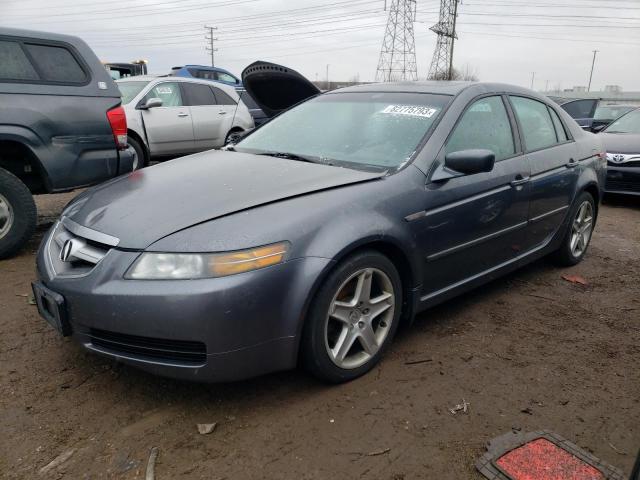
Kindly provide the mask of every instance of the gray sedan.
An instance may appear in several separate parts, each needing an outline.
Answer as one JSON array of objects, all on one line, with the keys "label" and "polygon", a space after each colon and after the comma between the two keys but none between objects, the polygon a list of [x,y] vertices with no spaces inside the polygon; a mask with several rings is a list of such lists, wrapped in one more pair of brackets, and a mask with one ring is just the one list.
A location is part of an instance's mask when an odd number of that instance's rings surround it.
[{"label": "gray sedan", "polygon": [[[66,209],[46,237],[36,259],[40,280],[33,285],[41,314],[63,335],[71,335],[89,350],[161,375],[203,381],[229,381],[295,367],[299,362],[320,378],[333,382],[352,380],[370,370],[380,359],[402,323],[409,324],[416,313],[551,253],[561,265],[572,265],[583,259],[595,224],[607,163],[598,137],[582,131],[560,107],[530,90],[505,85],[454,83],[394,83],[347,88],[317,96],[278,115],[227,150],[205,152],[137,172],[80,194]],[[287,89],[275,102],[284,109]],[[301,81],[289,70],[291,82]]]}]

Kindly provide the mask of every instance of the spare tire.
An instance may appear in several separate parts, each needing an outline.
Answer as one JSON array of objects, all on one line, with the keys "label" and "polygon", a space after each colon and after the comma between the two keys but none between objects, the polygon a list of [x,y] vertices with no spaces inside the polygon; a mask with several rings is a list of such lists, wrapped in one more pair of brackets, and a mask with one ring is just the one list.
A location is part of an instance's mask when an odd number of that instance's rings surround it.
[{"label": "spare tire", "polygon": [[23,182],[10,172],[0,168],[0,259],[8,257],[15,253],[29,240],[35,229],[37,221],[37,209],[33,198],[29,190]]}]

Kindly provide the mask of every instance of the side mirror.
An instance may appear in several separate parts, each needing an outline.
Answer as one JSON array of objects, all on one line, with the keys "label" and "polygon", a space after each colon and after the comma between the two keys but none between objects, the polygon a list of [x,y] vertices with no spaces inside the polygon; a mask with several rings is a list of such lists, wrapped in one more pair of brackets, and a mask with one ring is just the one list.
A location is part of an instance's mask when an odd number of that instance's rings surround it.
[{"label": "side mirror", "polygon": [[161,107],[163,104],[162,98],[154,97],[149,99],[143,104],[138,108],[143,109],[148,109],[157,107]]},{"label": "side mirror", "polygon": [[485,172],[489,172],[493,169],[495,162],[495,154],[491,150],[481,149],[471,149],[448,153],[445,158],[445,167],[450,170],[466,175],[468,175]]}]

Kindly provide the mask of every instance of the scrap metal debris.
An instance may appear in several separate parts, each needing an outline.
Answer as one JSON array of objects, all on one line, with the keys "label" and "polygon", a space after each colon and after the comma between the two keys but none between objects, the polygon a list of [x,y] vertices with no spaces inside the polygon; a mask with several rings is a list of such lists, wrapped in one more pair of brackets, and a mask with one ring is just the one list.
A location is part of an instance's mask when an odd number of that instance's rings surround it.
[{"label": "scrap metal debris", "polygon": [[466,414],[468,412],[468,408],[470,405],[464,398],[461,404],[456,405],[448,410],[454,415],[461,411]]},{"label": "scrap metal debris", "polygon": [[427,359],[422,359],[412,360],[404,362],[405,365],[414,365],[431,362],[434,360],[431,358],[425,358]]},{"label": "scrap metal debris", "polygon": [[390,452],[391,450],[391,448],[386,448],[386,449],[370,452],[365,455],[368,456],[377,456],[386,454]]},{"label": "scrap metal debris", "polygon": [[150,455],[148,461],[145,477],[145,480],[155,480],[155,466],[159,451],[159,447],[152,447],[150,451]]},{"label": "scrap metal debris", "polygon": [[198,424],[197,425],[198,432],[203,435],[206,435],[212,433],[215,429],[217,424],[215,421],[214,423]]},{"label": "scrap metal debris", "polygon": [[40,474],[45,474],[55,468],[67,461],[76,451],[75,447],[67,450],[59,455],[53,460],[48,464],[41,468],[39,471]]}]

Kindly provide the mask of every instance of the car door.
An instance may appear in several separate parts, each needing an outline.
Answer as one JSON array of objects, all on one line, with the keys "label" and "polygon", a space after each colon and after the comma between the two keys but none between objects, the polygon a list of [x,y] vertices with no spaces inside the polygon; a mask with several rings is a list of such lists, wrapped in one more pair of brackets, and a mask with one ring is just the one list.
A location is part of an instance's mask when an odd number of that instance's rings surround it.
[{"label": "car door", "polygon": [[226,131],[223,132],[226,112],[222,113],[223,109],[218,104],[212,88],[208,84],[186,83],[182,85],[192,118],[194,138],[194,148],[199,151],[210,149],[223,145]]},{"label": "car door", "polygon": [[418,234],[425,250],[424,281],[424,301],[460,284],[489,273],[497,267],[511,261],[521,253],[528,210],[528,179],[530,175],[528,164],[521,150],[518,137],[515,133],[514,122],[505,97],[498,95],[489,95],[472,101],[461,116],[438,156],[437,162],[442,166],[446,154],[471,149],[486,149],[494,152],[496,159],[493,171],[437,180],[436,169],[432,174],[426,193],[428,204]]},{"label": "car door", "polygon": [[211,86],[215,96],[219,108],[218,115],[222,118],[222,122],[220,124],[220,138],[221,142],[216,146],[223,146],[226,136],[233,126],[234,118],[237,112],[237,102],[229,95],[220,88],[213,86]]},{"label": "car door", "polygon": [[155,85],[145,96],[141,103],[143,104],[151,98],[159,98],[163,101],[161,106],[142,110],[142,117],[151,155],[166,155],[192,152],[194,148],[194,139],[192,122],[189,107],[185,104],[179,82],[163,82]]},{"label": "car door", "polygon": [[552,107],[538,100],[520,96],[511,96],[510,100],[521,133],[523,146],[531,169],[530,189],[531,193],[527,232],[525,244],[528,249],[544,245],[556,231],[566,216],[575,191],[578,178],[579,160],[576,146],[561,118]]}]

